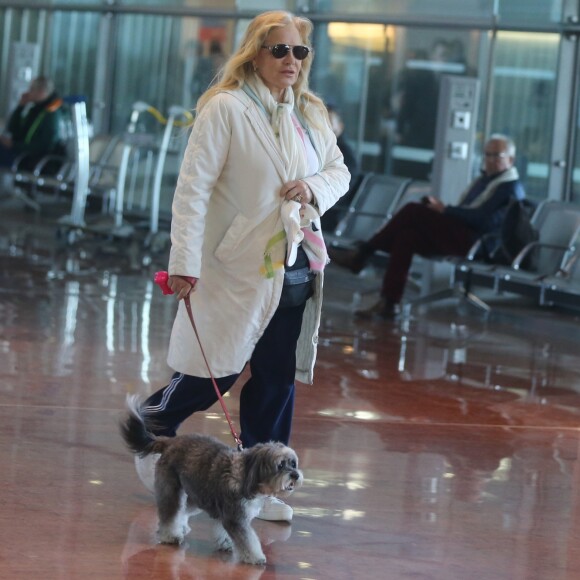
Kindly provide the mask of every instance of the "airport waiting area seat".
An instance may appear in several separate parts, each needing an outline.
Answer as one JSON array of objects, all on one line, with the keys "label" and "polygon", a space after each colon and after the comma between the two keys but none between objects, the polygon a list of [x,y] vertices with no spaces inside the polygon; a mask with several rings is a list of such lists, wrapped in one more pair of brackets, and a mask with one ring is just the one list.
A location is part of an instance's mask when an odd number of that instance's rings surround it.
[{"label": "airport waiting area seat", "polygon": [[[538,304],[549,304],[546,294],[550,285],[568,287],[567,293],[576,282],[576,267],[572,261],[578,250],[576,245],[580,237],[580,205],[567,202],[547,200],[539,204],[532,218],[532,223],[538,232],[538,240],[527,244],[509,265],[495,265],[479,261],[475,257],[481,241],[477,242],[468,255],[466,260],[460,261],[455,268],[451,287],[459,290],[459,294],[470,293],[474,287],[489,288],[497,294],[514,293],[531,298]],[[571,276],[565,272],[574,272]]]},{"label": "airport waiting area seat", "polygon": [[544,306],[554,306],[561,307],[580,308],[580,248],[575,245],[575,252],[559,271],[552,276],[545,277],[542,281],[542,286],[540,296],[540,304]]},{"label": "airport waiting area seat", "polygon": [[[14,189],[37,206],[64,198],[72,198],[75,186],[76,171],[74,151],[67,151],[65,155],[46,155],[32,166],[27,166],[25,155],[16,159],[11,169]],[[118,141],[118,137],[109,135],[96,135],[89,140],[89,165],[90,171],[89,180],[90,184],[98,184],[104,171],[112,156]]]},{"label": "airport waiting area seat", "polygon": [[[395,176],[370,173],[364,176],[353,198],[344,218],[338,223],[333,233],[324,235],[328,245],[340,250],[353,249],[358,242],[367,240],[382,227],[406,204],[420,201],[425,196],[431,194],[431,186],[428,182]],[[417,291],[421,293],[429,290],[431,284],[429,260],[418,257],[414,262],[409,283]],[[385,268],[388,260],[388,253],[377,251],[369,261],[369,267]],[[376,282],[369,284],[360,284],[355,294],[355,303],[359,300],[362,294],[367,294],[378,290],[379,286]]]},{"label": "airport waiting area seat", "polygon": [[[580,204],[547,200],[538,205],[531,219],[531,223],[538,233],[538,240],[527,244],[510,264],[503,265],[493,264],[483,260],[481,250],[484,239],[480,239],[471,249],[466,258],[439,256],[431,258],[419,258],[414,264],[409,281],[420,290],[422,295],[405,303],[403,313],[408,317],[412,309],[418,306],[453,297],[465,300],[485,314],[490,312],[490,307],[474,293],[473,288],[478,287],[490,289],[496,293],[514,293],[532,298],[537,304],[574,303],[580,299],[580,292],[577,288],[580,270],[573,258],[580,250],[575,246],[580,238]],[[428,193],[428,184],[412,181],[408,179],[371,173],[364,177],[345,215],[331,235],[326,235],[329,246],[341,249],[350,249],[362,240],[368,240],[375,231],[385,225],[399,209],[409,202],[415,202]],[[429,269],[433,262],[447,262],[453,269],[449,287],[430,294]],[[379,252],[370,263],[384,267],[388,255]],[[359,294],[377,290],[375,286],[362,289]]]},{"label": "airport waiting area seat", "polygon": [[[325,240],[328,246],[340,251],[352,249],[360,242],[368,239],[391,219],[395,212],[408,200],[424,195],[424,185],[417,189],[415,185],[422,182],[415,182],[408,178],[372,173],[364,174],[342,219],[338,223],[332,232],[325,232]],[[388,254],[377,252],[369,263],[370,268],[365,268],[360,275],[352,278],[353,308],[360,302],[362,295],[374,292],[378,289],[377,282],[372,275],[367,277],[367,272],[371,273],[372,267],[384,267]]]},{"label": "airport waiting area seat", "polygon": [[555,304],[556,300],[550,300],[550,296],[559,298],[562,305],[567,301],[572,304],[576,299],[575,292],[578,282],[574,257],[579,251],[577,243],[580,239],[580,205],[561,201],[546,200],[538,205],[530,221],[538,233],[538,239],[526,245],[511,263],[504,265],[491,263],[482,259],[481,248],[487,238],[494,235],[485,236],[474,244],[465,259],[452,259],[455,263],[449,287],[407,302],[404,308],[404,316],[409,316],[412,308],[445,299],[456,298],[465,300],[487,315],[492,309],[474,293],[474,288],[478,287],[491,290],[496,294],[511,293],[527,297],[539,305]]},{"label": "airport waiting area seat", "polygon": [[17,158],[8,176],[11,182],[7,189],[9,195],[17,198],[36,211],[40,211],[43,205],[61,201],[70,202],[70,212],[58,219],[57,236],[71,243],[90,234],[102,238],[128,238],[138,228],[144,231],[146,245],[164,248],[169,232],[159,230],[161,218],[166,231],[170,220],[168,210],[180,161],[187,142],[188,133],[182,128],[192,123],[191,112],[179,106],[171,106],[166,117],[152,106],[140,101],[134,103],[127,128],[119,134],[90,136],[85,103],[72,101],[67,109],[71,112],[62,155],[48,155],[31,163],[27,157]]},{"label": "airport waiting area seat", "polygon": [[370,235],[384,225],[393,215],[411,183],[411,179],[373,173],[368,173],[362,179],[343,218],[339,221],[333,232],[324,236],[328,245],[343,249],[352,248],[359,241],[368,239]]}]

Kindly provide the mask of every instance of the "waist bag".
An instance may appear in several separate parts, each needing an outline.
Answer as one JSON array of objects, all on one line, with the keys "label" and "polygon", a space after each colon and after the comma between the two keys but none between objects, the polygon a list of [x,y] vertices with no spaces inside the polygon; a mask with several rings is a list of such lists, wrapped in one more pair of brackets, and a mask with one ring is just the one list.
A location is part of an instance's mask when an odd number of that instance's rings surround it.
[{"label": "waist bag", "polygon": [[300,306],[309,298],[314,294],[313,282],[316,276],[310,269],[308,257],[301,245],[297,250],[297,256],[296,261],[293,266],[287,267],[284,273],[284,280],[282,292],[279,304],[279,308],[286,308]]}]

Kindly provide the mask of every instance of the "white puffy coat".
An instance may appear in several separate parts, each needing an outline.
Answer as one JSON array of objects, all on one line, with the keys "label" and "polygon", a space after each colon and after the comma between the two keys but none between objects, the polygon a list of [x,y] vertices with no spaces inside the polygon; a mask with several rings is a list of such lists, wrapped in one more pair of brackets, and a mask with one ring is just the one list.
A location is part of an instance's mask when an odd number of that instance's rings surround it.
[{"label": "white puffy coat", "polygon": [[[183,160],[174,196],[169,271],[170,275],[185,275],[199,278],[195,292],[191,294],[192,308],[202,343],[214,376],[219,377],[240,373],[277,308],[282,288],[284,270],[276,269],[274,278],[266,278],[260,270],[268,241],[283,228],[280,216],[281,199],[279,193],[283,183],[284,167],[278,144],[266,115],[242,89],[217,94],[204,107],[195,122]],[[305,179],[314,194],[321,215],[348,190],[349,174],[333,133],[321,117],[322,131],[310,126],[310,134],[319,159],[319,172]],[[182,300],[176,316],[169,345],[168,364],[178,372],[201,377],[209,376]],[[297,349],[297,380],[311,384],[318,338],[323,278],[322,274],[317,277],[315,296],[307,304]]]}]

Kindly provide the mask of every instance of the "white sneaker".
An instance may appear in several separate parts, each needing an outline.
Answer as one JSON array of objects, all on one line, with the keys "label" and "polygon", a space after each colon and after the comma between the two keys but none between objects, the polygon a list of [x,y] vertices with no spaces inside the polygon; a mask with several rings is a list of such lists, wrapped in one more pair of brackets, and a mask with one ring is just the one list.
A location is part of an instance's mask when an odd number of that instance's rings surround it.
[{"label": "white sneaker", "polygon": [[270,521],[284,521],[291,522],[293,515],[293,511],[291,507],[276,497],[269,496],[265,498],[264,503],[260,511],[256,517],[263,520]]},{"label": "white sneaker", "polygon": [[148,491],[154,492],[155,472],[155,467],[157,462],[161,455],[159,454],[151,454],[144,457],[135,456],[135,467],[139,478]]}]

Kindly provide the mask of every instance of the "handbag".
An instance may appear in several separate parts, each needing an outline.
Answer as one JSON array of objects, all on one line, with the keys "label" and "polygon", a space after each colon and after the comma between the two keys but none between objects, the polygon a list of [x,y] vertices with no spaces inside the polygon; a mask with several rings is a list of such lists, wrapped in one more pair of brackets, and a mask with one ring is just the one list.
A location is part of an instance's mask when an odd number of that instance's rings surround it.
[{"label": "handbag", "polygon": [[287,308],[296,307],[305,303],[314,293],[314,288],[313,283],[317,273],[310,270],[309,261],[304,250],[301,245],[297,249],[297,255],[295,263],[285,269],[283,287],[278,308]]}]

